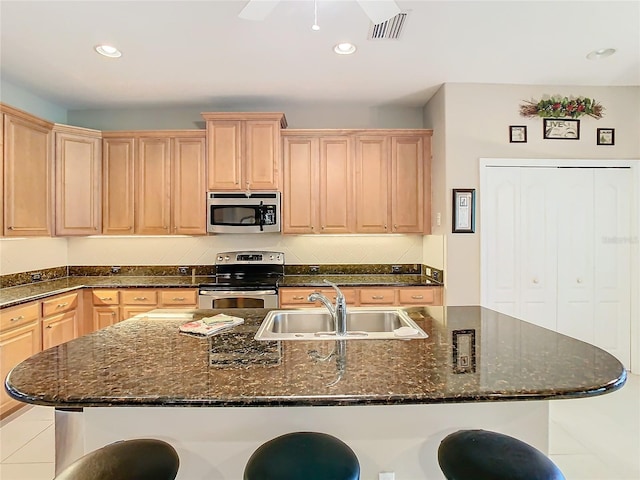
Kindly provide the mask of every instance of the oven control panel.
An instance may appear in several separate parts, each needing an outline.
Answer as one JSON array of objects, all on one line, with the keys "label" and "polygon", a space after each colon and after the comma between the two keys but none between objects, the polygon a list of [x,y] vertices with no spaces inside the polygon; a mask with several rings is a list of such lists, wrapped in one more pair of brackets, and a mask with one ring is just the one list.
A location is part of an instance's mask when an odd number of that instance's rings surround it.
[{"label": "oven control panel", "polygon": [[232,265],[251,264],[284,265],[284,252],[250,251],[243,251],[241,252],[222,252],[217,255],[216,260],[216,265]]}]

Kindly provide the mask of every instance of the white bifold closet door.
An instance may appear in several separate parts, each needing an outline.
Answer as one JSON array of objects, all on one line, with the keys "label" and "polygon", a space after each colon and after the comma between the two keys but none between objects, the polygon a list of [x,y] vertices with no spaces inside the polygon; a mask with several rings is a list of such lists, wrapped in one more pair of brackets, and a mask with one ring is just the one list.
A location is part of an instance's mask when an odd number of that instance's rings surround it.
[{"label": "white bifold closet door", "polygon": [[629,169],[599,168],[486,167],[485,189],[482,193],[482,236],[483,252],[482,279],[483,303],[490,308],[597,345],[613,354],[628,366],[630,357],[630,253],[631,177]]}]

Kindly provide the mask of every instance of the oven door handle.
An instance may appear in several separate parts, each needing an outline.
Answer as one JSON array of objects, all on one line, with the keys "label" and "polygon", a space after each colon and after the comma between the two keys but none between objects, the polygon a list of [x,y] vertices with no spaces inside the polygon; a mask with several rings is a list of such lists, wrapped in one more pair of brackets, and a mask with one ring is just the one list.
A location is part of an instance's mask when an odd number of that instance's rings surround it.
[{"label": "oven door handle", "polygon": [[274,295],[277,293],[276,290],[268,290],[246,291],[227,291],[205,290],[200,290],[198,295],[213,296],[217,296],[221,297],[232,296],[232,297],[244,295],[245,296],[268,295]]}]

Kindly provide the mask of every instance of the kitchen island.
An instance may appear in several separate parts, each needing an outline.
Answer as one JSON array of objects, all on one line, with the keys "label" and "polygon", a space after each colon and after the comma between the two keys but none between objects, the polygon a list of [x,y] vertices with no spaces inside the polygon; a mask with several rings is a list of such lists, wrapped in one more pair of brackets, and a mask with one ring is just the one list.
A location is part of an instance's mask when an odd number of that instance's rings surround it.
[{"label": "kitchen island", "polygon": [[[627,377],[624,368],[614,357],[594,346],[480,307],[408,308],[411,317],[430,337],[426,339],[400,340],[378,340],[258,342],[252,339],[266,312],[262,310],[224,311],[245,318],[245,324],[210,338],[197,338],[177,333],[189,314],[157,311],[123,322],[40,353],[14,368],[5,385],[12,396],[27,403],[56,406],[57,460],[59,467],[83,453],[118,439],[147,436],[165,439],[177,447],[183,464],[178,478],[241,478],[243,465],[257,445],[281,433],[298,430],[316,430],[334,434],[350,444],[360,459],[364,478],[374,478],[378,471],[395,471],[399,478],[441,478],[435,456],[440,439],[458,428],[487,428],[514,435],[546,451],[548,431],[548,400],[594,396],[620,389]],[[195,317],[212,315],[219,311],[199,311]]]}]

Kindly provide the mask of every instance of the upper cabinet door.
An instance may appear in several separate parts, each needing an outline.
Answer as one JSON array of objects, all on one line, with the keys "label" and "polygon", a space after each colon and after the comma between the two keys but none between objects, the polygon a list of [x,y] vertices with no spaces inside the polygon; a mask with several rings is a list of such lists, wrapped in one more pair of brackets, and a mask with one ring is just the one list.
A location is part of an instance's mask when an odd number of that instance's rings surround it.
[{"label": "upper cabinet door", "polygon": [[389,202],[390,190],[389,186],[390,172],[389,149],[389,136],[359,136],[355,138],[356,200],[355,207],[356,231],[360,233],[389,233]]},{"label": "upper cabinet door", "polygon": [[51,236],[52,175],[52,163],[51,158],[52,144],[51,125],[8,114],[5,114],[4,119],[4,180],[5,236]]},{"label": "upper cabinet door", "polygon": [[103,140],[103,234],[132,234],[134,230],[134,164],[135,152],[134,147],[135,141],[132,137],[122,138],[109,138]]},{"label": "upper cabinet door", "polygon": [[200,235],[206,234],[206,189],[205,166],[205,139],[204,132],[201,138],[175,138],[173,147],[172,204],[173,234]]},{"label": "upper cabinet door", "polygon": [[352,152],[352,139],[347,136],[338,136],[334,137],[320,137],[319,142],[320,149],[319,180],[319,201],[320,233],[334,234],[341,233],[352,233],[354,229],[353,186],[354,182]]},{"label": "upper cabinet door", "polygon": [[270,190],[277,190],[280,184],[281,169],[280,138],[280,121],[272,121],[252,120],[244,122],[244,156],[242,182],[241,189]]},{"label": "upper cabinet door", "polygon": [[392,233],[423,233],[424,225],[424,136],[392,136],[391,141],[391,164],[392,168],[391,175],[392,182],[391,187],[391,205]]},{"label": "upper cabinet door", "polygon": [[135,229],[135,234],[169,234],[171,221],[170,211],[171,201],[171,184],[170,180],[171,170],[170,166],[171,160],[171,140],[168,136],[159,138],[139,138],[138,143],[138,155],[135,162],[135,188],[136,192]]},{"label": "upper cabinet door", "polygon": [[282,233],[287,234],[300,234],[317,233],[318,173],[319,168],[318,164],[319,138],[299,137],[284,137],[284,163],[283,214]]},{"label": "upper cabinet door", "polygon": [[100,131],[77,129],[75,127],[55,126],[56,159],[55,163],[56,205],[56,222],[55,234],[63,236],[80,235],[94,235],[101,232],[101,189],[100,185],[101,173],[101,135]]},{"label": "upper cabinet door", "polygon": [[242,143],[242,121],[207,121],[208,149],[208,181],[207,186],[208,190],[235,190],[242,189],[241,181]]}]

